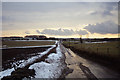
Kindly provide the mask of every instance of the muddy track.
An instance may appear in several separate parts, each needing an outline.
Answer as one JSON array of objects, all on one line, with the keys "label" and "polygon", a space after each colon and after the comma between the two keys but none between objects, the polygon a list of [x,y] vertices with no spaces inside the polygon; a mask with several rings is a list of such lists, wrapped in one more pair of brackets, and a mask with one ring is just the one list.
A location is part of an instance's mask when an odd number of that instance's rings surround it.
[{"label": "muddy track", "polygon": [[66,54],[67,60],[66,58],[67,66],[72,69],[73,69],[73,72],[67,75],[66,77],[67,79],[74,78],[80,79],[84,77],[84,76],[87,78],[83,78],[89,80],[93,80],[106,79],[104,78],[114,80],[119,80],[120,73],[119,75],[119,73],[114,71],[115,70],[110,69],[105,66],[101,65],[98,63],[91,61],[88,59],[81,57],[75,53],[70,49],[66,49]]},{"label": "muddy track", "polygon": [[98,80],[96,76],[91,72],[89,68],[85,66],[81,63],[79,65],[80,69],[81,69],[88,79],[89,80]]},{"label": "muddy track", "polygon": [[40,58],[37,59],[33,62],[22,68],[18,68],[14,71],[12,72],[10,76],[3,77],[2,80],[22,80],[24,77],[29,78],[34,77],[35,73],[34,69],[28,69],[30,66],[31,65],[38,62],[45,61],[45,60],[48,56],[48,55],[52,53],[56,53],[56,47],[59,45],[55,45],[57,46],[55,47],[48,52],[48,53],[44,55]]}]

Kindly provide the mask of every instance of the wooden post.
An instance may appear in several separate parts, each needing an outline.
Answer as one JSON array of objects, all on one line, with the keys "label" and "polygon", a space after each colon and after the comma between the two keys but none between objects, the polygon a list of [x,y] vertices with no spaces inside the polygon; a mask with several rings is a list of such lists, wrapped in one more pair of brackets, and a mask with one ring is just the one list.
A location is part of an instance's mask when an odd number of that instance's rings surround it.
[{"label": "wooden post", "polygon": [[97,49],[97,54],[98,52],[98,47]]},{"label": "wooden post", "polygon": [[109,55],[109,48],[107,48],[107,52]]},{"label": "wooden post", "polygon": [[74,40],[74,45],[75,43],[75,38]]},{"label": "wooden post", "polygon": [[70,38],[69,40],[69,49],[70,47]]}]

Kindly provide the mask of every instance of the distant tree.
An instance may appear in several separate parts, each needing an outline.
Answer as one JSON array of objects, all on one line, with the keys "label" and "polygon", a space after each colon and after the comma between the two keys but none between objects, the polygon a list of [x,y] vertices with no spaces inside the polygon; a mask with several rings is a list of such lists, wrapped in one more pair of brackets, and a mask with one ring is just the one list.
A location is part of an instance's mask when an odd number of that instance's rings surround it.
[{"label": "distant tree", "polygon": [[80,38],[80,43],[83,43],[83,41],[81,37]]},{"label": "distant tree", "polygon": [[83,43],[82,36],[81,34],[80,37],[80,43]]},{"label": "distant tree", "polygon": [[74,41],[74,38],[69,38],[73,41]]}]

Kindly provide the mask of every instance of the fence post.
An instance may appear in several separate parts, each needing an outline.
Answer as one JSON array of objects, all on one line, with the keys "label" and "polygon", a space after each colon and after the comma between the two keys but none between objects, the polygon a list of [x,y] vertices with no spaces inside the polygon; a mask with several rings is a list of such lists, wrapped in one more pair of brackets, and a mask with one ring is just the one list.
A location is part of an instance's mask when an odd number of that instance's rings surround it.
[{"label": "fence post", "polygon": [[97,54],[98,52],[98,47],[97,49]]},{"label": "fence post", "polygon": [[70,47],[70,38],[69,40],[69,49]]},{"label": "fence post", "polygon": [[107,48],[107,52],[109,55],[109,48]]}]

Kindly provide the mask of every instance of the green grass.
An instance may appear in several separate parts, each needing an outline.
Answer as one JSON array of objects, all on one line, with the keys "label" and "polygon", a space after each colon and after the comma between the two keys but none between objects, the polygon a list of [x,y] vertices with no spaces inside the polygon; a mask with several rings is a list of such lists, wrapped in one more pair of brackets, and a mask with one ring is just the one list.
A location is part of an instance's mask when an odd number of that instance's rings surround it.
[{"label": "green grass", "polygon": [[[118,41],[113,41],[115,42],[101,43],[85,43],[81,44],[77,42],[73,43],[75,42],[70,42],[70,46],[73,47],[78,50],[89,52],[89,54],[93,54],[105,56],[115,58],[120,58],[120,51],[119,53],[120,48],[119,44],[120,42]],[[63,44],[69,47],[69,42],[65,41],[67,42],[63,42]]]},{"label": "green grass", "polygon": [[7,47],[16,47],[29,46],[36,46],[47,45],[51,45],[55,44],[55,41],[3,41],[2,43],[2,47],[3,45],[7,45]]}]

